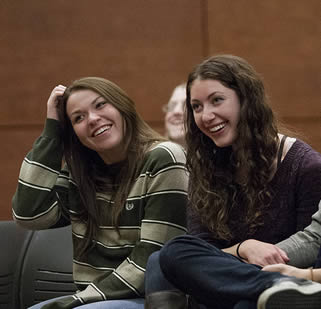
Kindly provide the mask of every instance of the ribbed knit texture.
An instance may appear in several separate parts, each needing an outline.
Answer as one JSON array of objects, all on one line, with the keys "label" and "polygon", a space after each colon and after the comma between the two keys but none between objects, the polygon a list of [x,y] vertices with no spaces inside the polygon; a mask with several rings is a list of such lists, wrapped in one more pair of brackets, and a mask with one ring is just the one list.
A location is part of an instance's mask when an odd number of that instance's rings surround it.
[{"label": "ribbed knit texture", "polygon": [[[188,229],[190,234],[197,235],[220,248],[224,248],[229,247],[243,240],[251,238],[262,241],[275,244],[289,237],[298,231],[302,231],[307,226],[311,223],[311,217],[318,209],[318,205],[321,199],[321,154],[313,149],[301,140],[296,140],[285,156],[269,185],[273,192],[273,198],[270,204],[264,213],[263,220],[263,225],[259,227],[255,233],[250,233],[244,228],[243,221],[242,205],[234,208],[236,210],[230,216],[237,219],[236,224],[230,225],[235,233],[235,237],[230,241],[226,241],[214,238],[205,226],[201,224],[200,219],[196,213],[189,208],[188,213]],[[315,261],[319,246],[315,240],[320,232],[316,231],[316,235],[307,239],[302,238],[300,241],[305,242],[307,252],[297,251],[296,254],[301,256],[301,262],[304,263]],[[287,249],[294,248],[292,239],[288,239],[283,243],[283,247],[287,252]],[[305,254],[311,255],[303,261],[302,259]],[[257,205],[257,207],[264,207],[267,205]],[[291,257],[293,257],[294,252],[291,252]],[[312,248],[308,249],[309,244]],[[316,217],[320,218],[320,214]],[[288,241],[289,246],[286,245]]]},{"label": "ribbed knit texture", "polygon": [[[160,249],[170,238],[186,233],[186,209],[188,176],[185,166],[185,154],[181,146],[170,142],[162,142],[150,150],[145,157],[140,174],[132,186],[124,208],[121,214],[119,224],[119,234],[111,224],[110,214],[113,203],[110,194],[97,194],[97,199],[101,212],[102,222],[94,243],[94,247],[86,257],[73,260],[73,270],[74,280],[81,291],[75,295],[49,305],[44,308],[72,308],[81,304],[103,300],[144,297],[144,273],[148,257],[153,252]],[[24,160],[20,171],[18,187],[13,198],[13,215],[18,224],[30,229],[45,229],[72,223],[74,249],[84,242],[86,224],[75,219],[81,210],[80,196],[76,185],[66,168],[61,170],[63,152],[60,127],[58,121],[47,119],[44,131],[34,144],[33,149],[29,152]],[[68,210],[67,218],[62,215],[61,204]],[[78,252],[74,252],[74,257],[78,256]]]}]

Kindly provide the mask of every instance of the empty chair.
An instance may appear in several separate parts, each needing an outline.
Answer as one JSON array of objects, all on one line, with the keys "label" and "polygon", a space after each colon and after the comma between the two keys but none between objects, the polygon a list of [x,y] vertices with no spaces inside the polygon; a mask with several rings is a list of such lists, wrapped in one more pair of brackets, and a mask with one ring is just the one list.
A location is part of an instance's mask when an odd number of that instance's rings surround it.
[{"label": "empty chair", "polygon": [[27,251],[24,259],[21,273],[20,298],[21,308],[25,308],[45,300],[61,296],[73,294],[76,290],[72,275],[72,262],[73,252],[71,230],[71,226],[46,230],[35,231]]},{"label": "empty chair", "polygon": [[1,249],[0,258],[0,308],[7,309],[19,308],[19,300],[18,296],[21,265],[22,262],[29,243],[34,232],[21,228],[13,221],[0,221],[0,245]]}]

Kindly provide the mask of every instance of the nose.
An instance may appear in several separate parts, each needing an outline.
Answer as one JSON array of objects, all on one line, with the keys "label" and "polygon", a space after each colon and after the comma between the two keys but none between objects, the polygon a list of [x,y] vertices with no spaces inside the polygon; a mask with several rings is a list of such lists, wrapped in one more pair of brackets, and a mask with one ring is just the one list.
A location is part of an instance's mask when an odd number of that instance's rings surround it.
[{"label": "nose", "polygon": [[184,111],[184,102],[177,102],[173,108],[172,112],[176,114],[180,114],[182,115]]},{"label": "nose", "polygon": [[202,120],[204,123],[208,123],[212,122],[215,118],[216,117],[215,114],[214,110],[213,110],[210,108],[206,106],[204,106],[202,114]]},{"label": "nose", "polygon": [[88,122],[91,126],[92,125],[98,122],[100,118],[100,117],[97,113],[91,112],[89,112],[88,115]]}]

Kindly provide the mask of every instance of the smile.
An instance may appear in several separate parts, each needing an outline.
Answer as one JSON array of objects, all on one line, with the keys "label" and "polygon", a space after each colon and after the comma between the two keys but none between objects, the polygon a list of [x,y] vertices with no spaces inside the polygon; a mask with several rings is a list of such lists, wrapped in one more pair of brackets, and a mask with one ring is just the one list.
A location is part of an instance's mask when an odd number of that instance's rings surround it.
[{"label": "smile", "polygon": [[222,123],[213,127],[208,130],[212,133],[213,133],[217,132],[222,129],[226,126],[227,122],[223,122],[225,123]]},{"label": "smile", "polygon": [[111,125],[106,125],[108,126],[104,126],[100,128],[93,133],[94,138],[95,137],[103,133],[111,128]]},{"label": "smile", "polygon": [[182,125],[184,122],[181,120],[177,119],[172,121],[171,120],[170,124],[175,125]]}]

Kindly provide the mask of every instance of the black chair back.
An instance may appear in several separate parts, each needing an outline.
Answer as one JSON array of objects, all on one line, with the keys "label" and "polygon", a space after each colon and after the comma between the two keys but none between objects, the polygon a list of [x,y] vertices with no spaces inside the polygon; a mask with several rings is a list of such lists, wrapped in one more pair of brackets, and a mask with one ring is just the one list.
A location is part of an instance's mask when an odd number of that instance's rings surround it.
[{"label": "black chair back", "polygon": [[21,274],[20,293],[20,298],[21,308],[26,308],[42,301],[53,298],[63,296],[74,294],[76,290],[72,275],[72,263],[73,251],[71,230],[71,226],[45,230],[35,231],[24,258]]},{"label": "black chair back", "polygon": [[19,299],[18,297],[22,262],[23,261],[30,242],[34,233],[33,231],[27,230],[20,227],[13,221],[0,221],[0,246],[1,250],[0,257],[0,308],[7,309],[20,308]]}]

